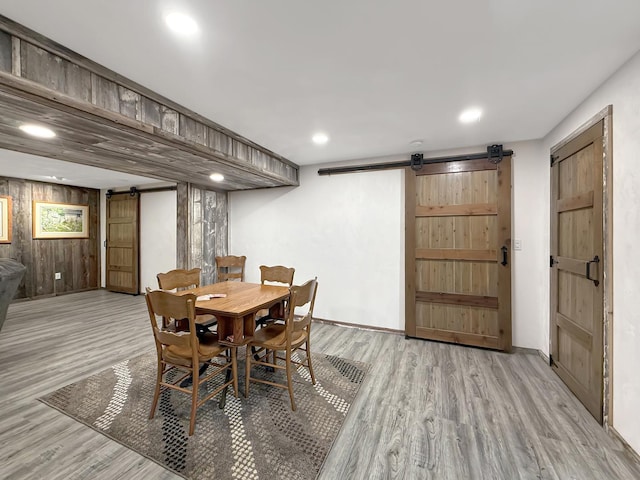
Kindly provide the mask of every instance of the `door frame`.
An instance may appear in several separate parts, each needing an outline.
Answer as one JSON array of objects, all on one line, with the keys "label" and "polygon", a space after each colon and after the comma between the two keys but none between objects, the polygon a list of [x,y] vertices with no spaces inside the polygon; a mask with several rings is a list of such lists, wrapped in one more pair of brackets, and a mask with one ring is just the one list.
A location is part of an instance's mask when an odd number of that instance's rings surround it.
[{"label": "door frame", "polygon": [[[603,375],[603,426],[607,432],[613,425],[613,385],[612,381],[613,369],[613,165],[612,120],[613,109],[612,105],[608,105],[565,138],[551,147],[550,151],[551,155],[602,120],[604,125],[603,144],[603,188],[602,192],[603,206],[603,229],[602,233],[603,245],[603,310],[602,314],[603,322],[603,367],[602,371]],[[549,332],[549,352],[552,352],[551,338],[553,326],[551,320],[553,314],[553,302],[550,301]],[[549,224],[551,230],[553,220],[550,216]],[[551,296],[552,285],[550,281],[549,291]],[[552,193],[550,188],[550,198]]]}]

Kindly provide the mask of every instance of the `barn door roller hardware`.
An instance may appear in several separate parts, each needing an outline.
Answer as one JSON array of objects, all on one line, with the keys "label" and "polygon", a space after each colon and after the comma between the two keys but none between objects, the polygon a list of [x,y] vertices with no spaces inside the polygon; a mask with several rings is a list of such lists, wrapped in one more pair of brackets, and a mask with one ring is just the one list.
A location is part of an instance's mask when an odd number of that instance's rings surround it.
[{"label": "barn door roller hardware", "polygon": [[503,145],[489,145],[486,152],[472,154],[442,157],[426,158],[425,160],[423,153],[416,153],[411,155],[411,159],[407,161],[383,163],[342,167],[324,168],[318,170],[318,175],[327,175],[349,173],[378,170],[383,170],[409,167],[416,171],[420,170],[423,166],[429,164],[471,160],[487,159],[492,163],[497,164],[501,162],[503,158],[513,155],[513,150],[503,150]]},{"label": "barn door roller hardware", "polygon": [[173,191],[177,190],[177,186],[166,186],[168,187],[163,187],[151,188],[142,190],[135,188],[137,187],[132,187],[128,190],[122,191],[114,191],[110,189],[106,191],[106,198],[110,198],[114,195],[125,195],[127,194],[133,197],[138,194],[145,193],[159,192],[168,191]]}]

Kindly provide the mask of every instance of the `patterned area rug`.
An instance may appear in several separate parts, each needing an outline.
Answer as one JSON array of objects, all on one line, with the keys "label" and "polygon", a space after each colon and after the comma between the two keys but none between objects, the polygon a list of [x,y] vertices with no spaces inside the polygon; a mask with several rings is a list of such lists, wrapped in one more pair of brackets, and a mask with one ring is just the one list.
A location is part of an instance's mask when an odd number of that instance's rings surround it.
[{"label": "patterned area rug", "polygon": [[[248,399],[240,395],[236,400],[230,388],[224,409],[218,409],[217,396],[198,409],[194,436],[188,437],[190,397],[179,392],[165,392],[161,395],[156,415],[153,420],[148,419],[155,381],[156,362],[155,351],[120,363],[107,370],[51,393],[40,400],[182,476],[191,479],[315,479],[340,429],[368,369],[366,364],[327,355],[312,354],[316,383],[312,385],[307,370],[302,368],[294,376],[294,394],[298,411],[291,411],[287,389],[252,383]],[[281,381],[285,378],[281,372],[271,373],[260,367],[254,369],[255,375]],[[244,385],[243,362],[239,362],[240,391]],[[202,385],[201,393],[216,385]]]}]

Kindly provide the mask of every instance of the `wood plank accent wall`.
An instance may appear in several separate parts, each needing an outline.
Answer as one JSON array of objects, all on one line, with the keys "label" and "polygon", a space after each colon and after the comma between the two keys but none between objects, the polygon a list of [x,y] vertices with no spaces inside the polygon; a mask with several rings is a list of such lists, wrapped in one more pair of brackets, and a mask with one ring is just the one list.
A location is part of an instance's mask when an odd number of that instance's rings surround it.
[{"label": "wood plank accent wall", "polygon": [[223,256],[228,254],[228,194],[202,189],[190,184],[178,184],[177,197],[178,201],[177,254],[177,267],[187,269],[197,267],[202,268],[201,279],[202,284],[213,283],[217,280],[215,264],[215,256]]},{"label": "wood plank accent wall", "polygon": [[[217,188],[225,191],[291,185],[298,185],[298,165],[112,71],[0,15],[0,109],[4,112],[0,124],[0,147],[166,180],[197,184],[204,188],[212,188],[207,176],[214,171],[222,173],[227,180]],[[24,137],[15,130],[18,123],[43,117],[58,129],[60,142],[41,142]]]},{"label": "wood plank accent wall", "polygon": [[[27,271],[15,298],[32,298],[99,288],[100,277],[99,272],[99,190],[39,182],[0,176],[0,195],[8,195],[12,197],[13,236],[11,244],[0,244],[0,258],[12,258],[27,266]],[[89,239],[32,239],[32,203],[33,199],[62,203],[89,204]],[[60,271],[62,279],[56,281],[53,275]]]}]

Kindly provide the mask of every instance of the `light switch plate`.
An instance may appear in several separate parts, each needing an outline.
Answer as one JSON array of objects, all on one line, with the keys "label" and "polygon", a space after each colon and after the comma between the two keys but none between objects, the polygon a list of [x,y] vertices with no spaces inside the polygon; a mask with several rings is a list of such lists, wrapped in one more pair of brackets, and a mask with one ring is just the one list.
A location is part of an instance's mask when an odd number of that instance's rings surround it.
[{"label": "light switch plate", "polygon": [[515,239],[513,243],[515,244],[513,246],[514,250],[521,250],[522,248],[522,241],[518,239]]},{"label": "light switch plate", "polygon": [[61,278],[61,274],[60,272],[56,272],[55,275],[55,280],[60,280]]}]

